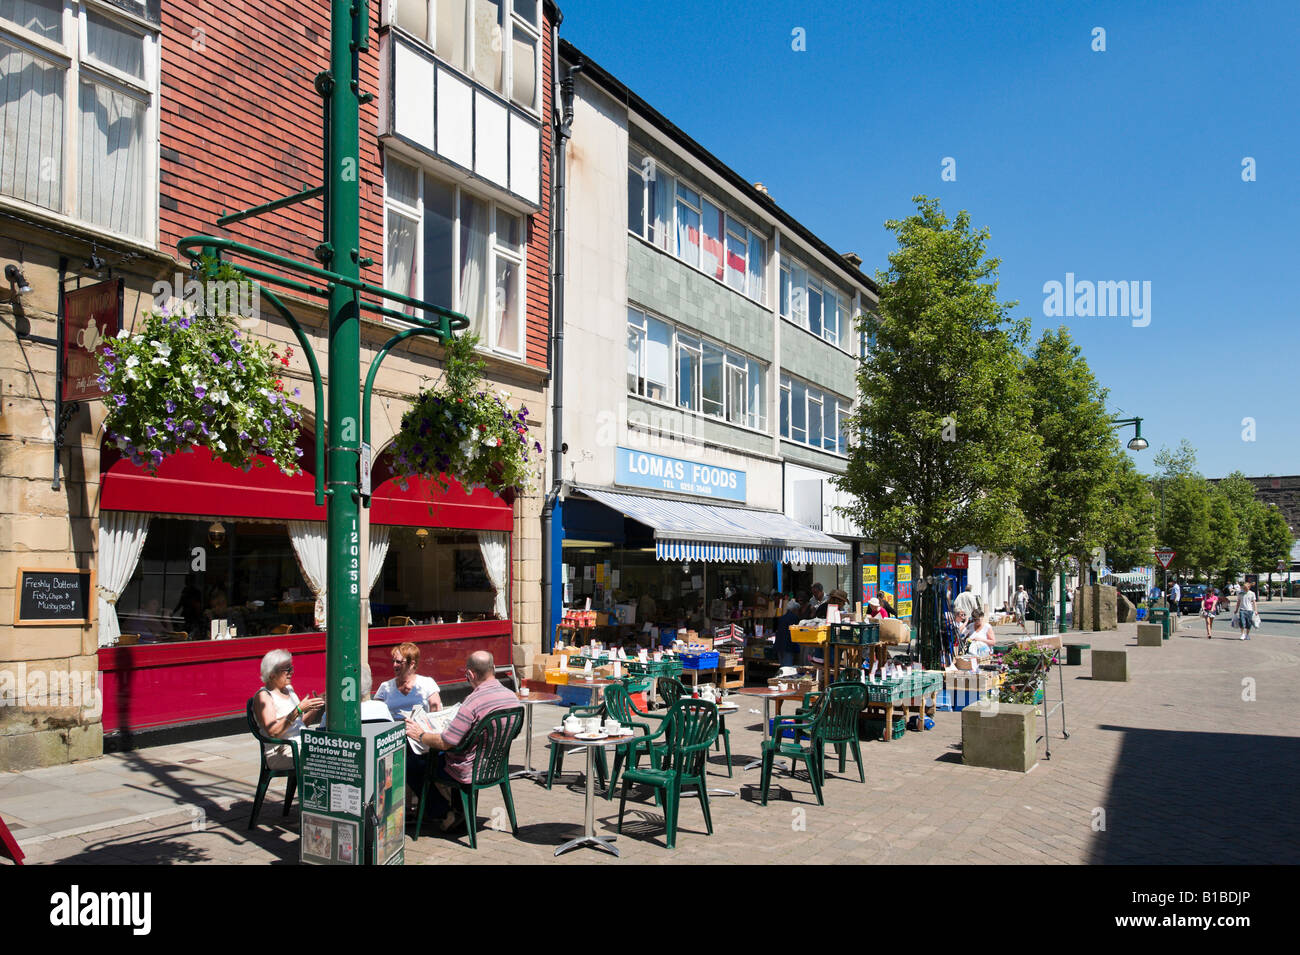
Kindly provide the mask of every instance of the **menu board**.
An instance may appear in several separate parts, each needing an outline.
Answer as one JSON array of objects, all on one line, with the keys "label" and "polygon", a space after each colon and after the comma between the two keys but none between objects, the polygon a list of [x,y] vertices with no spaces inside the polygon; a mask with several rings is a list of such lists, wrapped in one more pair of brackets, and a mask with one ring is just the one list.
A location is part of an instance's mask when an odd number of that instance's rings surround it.
[{"label": "menu board", "polygon": [[300,860],[305,863],[332,865],[358,865],[362,863],[362,832],[366,742],[364,738],[315,730],[304,730],[301,736],[301,825]]},{"label": "menu board", "polygon": [[374,738],[374,768],[375,830],[372,862],[377,865],[400,865],[404,863],[405,821],[405,786],[406,727],[400,724]]},{"label": "menu board", "polygon": [[74,568],[20,568],[17,572],[13,622],[15,626],[89,625],[93,618],[94,579],[93,571]]}]

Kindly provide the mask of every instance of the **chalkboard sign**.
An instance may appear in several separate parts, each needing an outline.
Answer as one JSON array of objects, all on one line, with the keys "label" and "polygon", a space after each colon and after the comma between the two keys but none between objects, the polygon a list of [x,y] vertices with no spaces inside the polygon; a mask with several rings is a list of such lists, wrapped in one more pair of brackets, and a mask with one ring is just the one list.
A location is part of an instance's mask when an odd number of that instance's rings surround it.
[{"label": "chalkboard sign", "polygon": [[17,576],[14,625],[40,626],[80,624],[88,624],[92,621],[94,590],[93,571],[79,569],[19,568]]}]

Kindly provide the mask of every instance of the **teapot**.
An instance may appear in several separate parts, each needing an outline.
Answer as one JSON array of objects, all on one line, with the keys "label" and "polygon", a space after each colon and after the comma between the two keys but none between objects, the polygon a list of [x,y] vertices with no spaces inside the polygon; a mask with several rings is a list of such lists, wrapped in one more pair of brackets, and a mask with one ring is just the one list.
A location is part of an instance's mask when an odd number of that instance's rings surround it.
[{"label": "teapot", "polygon": [[716,695],[715,688],[711,685],[706,684],[700,687],[700,698],[707,701],[712,702],[716,702]]}]

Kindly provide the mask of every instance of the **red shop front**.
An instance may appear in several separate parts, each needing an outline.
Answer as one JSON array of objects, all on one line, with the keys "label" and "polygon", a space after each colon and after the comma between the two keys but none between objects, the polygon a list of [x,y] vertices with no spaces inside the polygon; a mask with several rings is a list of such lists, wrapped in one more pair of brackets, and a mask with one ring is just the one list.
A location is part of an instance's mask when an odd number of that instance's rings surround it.
[{"label": "red shop front", "polygon": [[[104,733],[120,733],[239,716],[260,685],[259,663],[267,651],[281,647],[294,655],[294,685],[300,695],[324,691],[326,631],[317,628],[315,580],[323,580],[325,508],[314,504],[314,477],[308,472],[288,477],[272,464],[246,473],[214,459],[206,449],[170,456],[153,476],[105,448],[100,502],[102,565],[117,626],[100,631],[99,663]],[[375,466],[371,509],[369,661],[375,687],[392,676],[391,648],[408,641],[421,648],[420,672],[442,683],[462,681],[465,658],[473,650],[489,650],[501,664],[511,660],[510,569],[511,503],[481,488],[468,493],[452,478],[446,491],[430,480],[413,479],[403,491],[382,456]],[[213,627],[226,627],[231,639],[211,639]],[[304,461],[313,461],[309,437],[304,435]]]}]

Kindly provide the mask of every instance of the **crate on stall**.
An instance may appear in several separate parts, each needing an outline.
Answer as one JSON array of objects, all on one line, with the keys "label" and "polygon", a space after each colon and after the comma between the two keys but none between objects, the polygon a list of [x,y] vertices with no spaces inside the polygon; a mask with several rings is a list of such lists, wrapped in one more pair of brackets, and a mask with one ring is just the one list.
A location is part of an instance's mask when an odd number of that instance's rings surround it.
[{"label": "crate on stall", "polygon": [[[871,740],[879,740],[884,738],[885,720],[866,717],[860,721],[860,730],[864,731],[863,738]],[[891,739],[896,740],[903,738],[906,731],[906,717],[897,715],[893,720]]]},{"label": "crate on stall", "polygon": [[791,625],[789,629],[792,642],[800,644],[812,644],[823,645],[827,643],[829,638],[829,626],[825,625],[810,627]]},{"label": "crate on stall", "polygon": [[591,684],[579,680],[569,684],[557,686],[555,691],[560,698],[559,703],[564,706],[586,706],[599,703],[602,690],[601,686],[596,688],[593,696],[593,689]]},{"label": "crate on stall", "polygon": [[841,623],[829,625],[831,642],[840,645],[868,645],[878,643],[880,638],[878,623]]},{"label": "crate on stall", "polygon": [[683,670],[712,670],[718,667],[720,655],[715,651],[706,651],[697,653],[689,653],[683,652],[679,656]]}]

